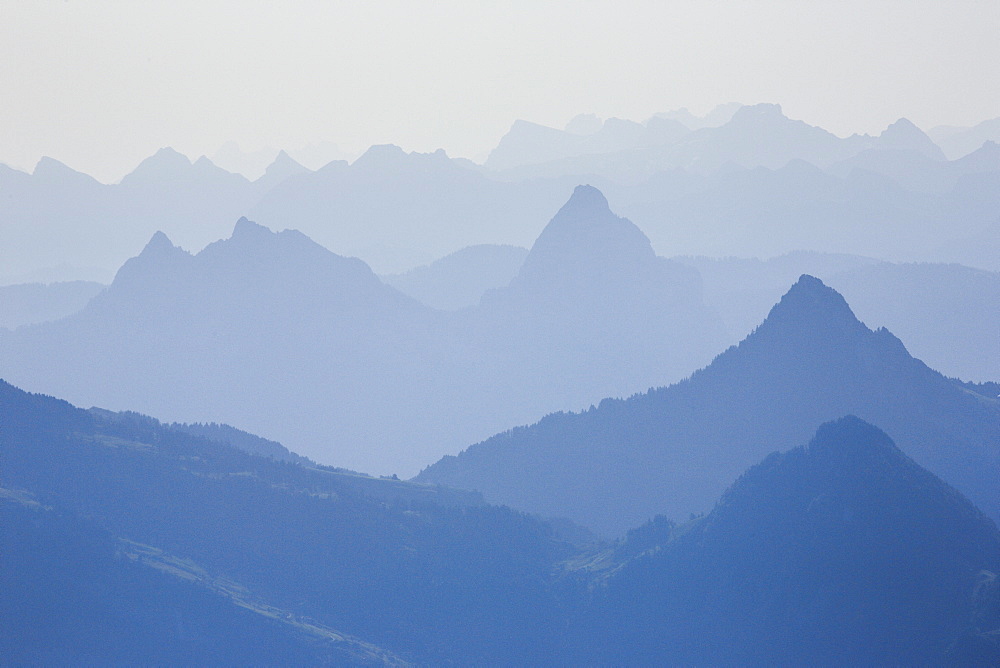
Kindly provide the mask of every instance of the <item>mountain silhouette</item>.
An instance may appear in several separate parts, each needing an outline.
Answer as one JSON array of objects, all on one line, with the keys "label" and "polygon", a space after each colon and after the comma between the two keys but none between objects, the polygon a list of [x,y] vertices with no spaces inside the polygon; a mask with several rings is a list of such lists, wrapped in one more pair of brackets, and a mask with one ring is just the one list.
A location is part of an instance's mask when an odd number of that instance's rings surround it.
[{"label": "mountain silhouette", "polygon": [[143,416],[81,410],[51,397],[28,394],[0,380],[0,448],[4,462],[0,475],[0,515],[5,529],[0,574],[5,594],[0,600],[3,655],[30,663],[145,662],[157,657],[168,663],[218,664],[271,662],[311,665],[398,665],[402,662],[381,647],[391,646],[421,662],[536,663],[557,642],[558,604],[545,584],[556,563],[574,550],[542,522],[507,509],[486,507],[474,497],[449,490],[258,457]]},{"label": "mountain silhouette", "polygon": [[[123,264],[111,286],[80,312],[56,322],[1,333],[0,367],[9,379],[32,390],[53,392],[80,404],[159,415],[166,420],[188,423],[220,421],[275,440],[314,460],[371,473],[413,475],[430,462],[496,432],[555,410],[577,410],[608,396],[626,396],[647,387],[681,378],[705,363],[725,344],[721,323],[702,302],[697,271],[655,256],[636,226],[613,215],[598,191],[583,187],[570,200],[532,252],[531,263],[510,285],[485,294],[479,306],[450,313],[433,310],[383,283],[362,260],[335,255],[297,231],[276,232],[242,218],[227,239],[211,243],[194,256],[156,233],[141,254]],[[314,177],[308,173],[285,184]]]},{"label": "mountain silhouette", "polygon": [[907,119],[901,118],[887,127],[878,137],[875,143],[875,147],[880,149],[903,150],[913,151],[932,159],[942,161],[946,159],[943,151],[931,139],[928,135]]},{"label": "mountain silhouette", "polygon": [[659,513],[676,519],[707,510],[731,479],[764,455],[805,441],[814,425],[852,413],[884,428],[910,457],[958,488],[993,517],[1000,517],[997,488],[1000,436],[1000,403],[970,393],[909,355],[902,343],[886,329],[872,331],[856,319],[843,298],[816,278],[803,275],[752,334],[685,381],[624,400],[608,400],[581,414],[554,414],[529,427],[512,429],[426,468],[416,479],[481,491],[487,500],[553,516],[565,516],[606,535],[614,535]]},{"label": "mountain silhouette", "polygon": [[[1000,534],[995,525],[957,491],[907,457],[883,431],[851,415],[821,426],[808,445],[771,455],[739,477],[709,514],[629,561],[610,576],[592,618],[612,620],[610,625],[590,637],[614,637],[619,641],[596,650],[604,654],[597,663],[627,665],[658,663],[733,665],[907,665],[945,662],[957,639],[972,632],[973,594],[981,580],[1000,568]],[[996,613],[984,630],[992,630],[1000,620]],[[627,621],[617,612],[625,607],[632,611]]]},{"label": "mountain silhouette", "polygon": [[[473,339],[487,342],[486,349],[508,351],[504,356],[477,362],[486,370],[484,381],[496,387],[498,402],[525,401],[525,397],[540,395],[557,397],[555,405],[565,408],[584,406],[605,396],[623,396],[666,378],[682,378],[709,361],[726,340],[720,320],[703,304],[699,274],[682,265],[656,256],[647,237],[632,222],[613,214],[604,195],[593,186],[579,185],[541,233],[509,286],[485,292],[476,311],[461,315],[470,323]],[[489,379],[511,378],[501,367],[511,364],[533,372],[515,377],[513,385],[503,386]],[[594,394],[601,387],[605,394]]]},{"label": "mountain silhouette", "polygon": [[495,181],[460,161],[450,159],[443,151],[425,154],[407,153],[395,145],[374,146],[350,165],[345,162],[333,162],[315,172],[289,179],[270,190],[247,212],[241,212],[270,227],[292,225],[331,249],[365,259],[378,273],[398,273],[429,262],[467,246],[489,243],[529,245],[543,226],[549,214],[561,204],[571,180],[515,183]]}]

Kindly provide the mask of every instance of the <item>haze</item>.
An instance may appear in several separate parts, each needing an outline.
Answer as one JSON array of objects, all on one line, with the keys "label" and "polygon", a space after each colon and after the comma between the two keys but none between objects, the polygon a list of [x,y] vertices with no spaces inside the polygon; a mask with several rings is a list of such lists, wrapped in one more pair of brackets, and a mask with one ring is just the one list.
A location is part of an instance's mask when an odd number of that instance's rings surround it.
[{"label": "haze", "polygon": [[293,3],[3,2],[0,6],[0,78],[5,100],[0,109],[0,162],[28,171],[45,154],[106,182],[115,182],[158,149],[167,145],[193,157],[215,154],[225,142],[236,141],[245,152],[266,147],[296,149],[323,142],[335,142],[342,157],[354,157],[372,144],[392,142],[412,152],[445,148],[449,154],[482,160],[517,117],[559,128],[581,111],[642,121],[654,113],[684,106],[701,115],[722,102],[780,102],[788,115],[840,134],[877,133],[903,115],[925,130],[941,124],[967,126],[999,115],[1000,3],[994,2],[705,2],[514,2],[498,4],[461,2]]}]

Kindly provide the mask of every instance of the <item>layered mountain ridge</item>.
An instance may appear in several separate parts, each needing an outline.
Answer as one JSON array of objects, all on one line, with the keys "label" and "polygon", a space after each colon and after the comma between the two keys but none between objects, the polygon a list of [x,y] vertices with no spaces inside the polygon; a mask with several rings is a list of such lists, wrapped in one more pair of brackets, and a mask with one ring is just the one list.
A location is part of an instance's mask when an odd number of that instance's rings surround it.
[{"label": "layered mountain ridge", "polygon": [[759,457],[806,440],[813,425],[850,413],[883,427],[912,458],[963,491],[993,517],[1000,517],[996,483],[1000,457],[1000,403],[968,392],[910,356],[903,344],[887,330],[872,331],[856,319],[842,297],[813,276],[802,276],[752,334],[685,381],[624,400],[608,400],[584,413],[551,415],[532,426],[512,429],[422,470],[417,479],[481,491],[487,500],[553,516],[566,516],[605,535],[614,535],[659,513],[678,519],[706,510],[728,482]]},{"label": "layered mountain ridge", "polygon": [[141,254],[125,263],[112,284],[83,310],[63,320],[3,334],[0,367],[8,378],[31,389],[57,393],[81,404],[156,414],[176,422],[224,422],[275,439],[314,459],[372,473],[410,475],[445,453],[552,410],[577,409],[608,396],[621,396],[683,376],[707,362],[725,341],[720,320],[703,304],[697,271],[655,256],[647,238],[631,223],[614,215],[599,190],[582,186],[547,228],[510,285],[490,292],[478,307],[454,313],[440,313],[383,284],[363,261],[334,254],[295,230],[275,232],[242,218],[228,239],[209,244],[195,256],[173,245],[164,233],[156,233]]}]

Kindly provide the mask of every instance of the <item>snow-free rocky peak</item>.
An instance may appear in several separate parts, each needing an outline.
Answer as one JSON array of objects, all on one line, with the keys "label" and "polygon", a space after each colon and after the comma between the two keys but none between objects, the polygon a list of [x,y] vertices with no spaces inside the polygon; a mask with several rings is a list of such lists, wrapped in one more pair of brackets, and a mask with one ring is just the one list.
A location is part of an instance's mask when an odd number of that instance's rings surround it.
[{"label": "snow-free rocky peak", "polygon": [[533,281],[553,271],[573,270],[579,272],[615,267],[625,269],[656,257],[647,236],[629,220],[619,217],[612,212],[605,197],[598,189],[588,185],[576,186],[571,197],[546,226],[534,244],[519,273],[518,281]]}]

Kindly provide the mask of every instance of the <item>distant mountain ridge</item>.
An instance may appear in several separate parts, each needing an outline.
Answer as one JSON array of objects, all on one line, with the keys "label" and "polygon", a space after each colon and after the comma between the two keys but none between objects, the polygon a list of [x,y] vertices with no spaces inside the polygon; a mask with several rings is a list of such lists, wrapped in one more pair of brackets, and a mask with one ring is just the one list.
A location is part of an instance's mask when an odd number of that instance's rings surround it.
[{"label": "distant mountain ridge", "polygon": [[632,223],[615,215],[598,189],[581,186],[546,227],[511,284],[488,292],[477,306],[449,313],[435,310],[384,284],[362,261],[333,254],[298,231],[275,232],[242,218],[228,239],[211,243],[195,256],[173,245],[165,234],[155,233],[143,251],[122,266],[111,286],[83,310],[61,321],[1,334],[0,367],[9,379],[31,389],[57,393],[81,404],[160,415],[166,420],[190,423],[220,421],[271,438],[312,459],[370,473],[411,475],[449,451],[553,410],[577,409],[608,396],[625,396],[646,387],[682,378],[711,359],[726,341],[720,320],[704,305],[697,271],[656,256],[644,234]]},{"label": "distant mountain ridge", "polygon": [[[225,234],[229,222],[245,215],[275,229],[296,228],[340,254],[361,257],[381,274],[400,273],[469,246],[484,244],[530,245],[568,188],[584,182],[598,186],[616,202],[617,210],[641,226],[661,255],[772,256],[798,250],[862,254],[894,261],[956,262],[988,270],[999,270],[1000,232],[995,220],[1000,165],[989,161],[987,135],[960,160],[946,161],[926,133],[902,118],[877,136],[858,135],[842,138],[784,115],[779,105],[761,104],[727,110],[689,132],[682,127],[687,114],[657,115],[644,125],[618,119],[605,120],[600,130],[565,131],[522,123],[517,126],[558,137],[553,146],[527,138],[526,149],[548,151],[547,160],[496,171],[443,153],[409,154],[394,146],[374,146],[352,163],[336,160],[311,173],[285,154],[278,154],[264,175],[254,181],[223,170],[204,157],[192,161],[171,149],[158,150],[118,184],[105,185],[46,157],[31,174],[0,167],[1,245],[21,249],[5,269],[12,277],[68,264],[112,270],[136,252],[158,228],[192,252]],[[827,180],[802,175],[806,163]]]}]

